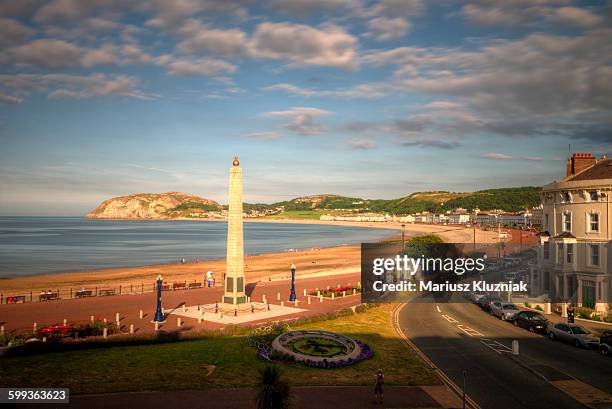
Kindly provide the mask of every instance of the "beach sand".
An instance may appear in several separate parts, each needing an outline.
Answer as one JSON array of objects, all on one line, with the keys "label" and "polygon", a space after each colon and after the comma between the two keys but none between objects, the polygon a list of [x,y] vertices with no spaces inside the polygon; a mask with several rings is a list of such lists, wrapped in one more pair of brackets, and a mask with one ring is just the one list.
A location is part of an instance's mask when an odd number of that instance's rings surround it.
[{"label": "beach sand", "polygon": [[[225,260],[202,260],[197,262],[179,263],[133,267],[120,267],[89,271],[70,272],[0,279],[0,291],[4,296],[27,294],[31,291],[36,295],[42,290],[62,290],[99,287],[139,286],[143,283],[150,288],[158,274],[162,274],[166,282],[203,280],[205,272],[212,270],[218,283],[222,280],[225,269]],[[337,246],[338,247],[246,256],[245,261],[246,268],[245,272],[248,282],[266,281],[287,278],[290,274],[290,266],[293,262],[297,267],[296,277],[319,277],[332,275],[360,273],[360,245]],[[427,234],[436,234],[447,242],[470,243],[473,239],[473,229],[464,227],[417,224],[406,224],[405,229],[406,237]],[[295,223],[310,224],[322,224],[394,229],[399,232],[393,238],[400,238],[401,224],[392,222],[385,223],[329,222],[314,220],[271,220],[259,219],[246,222]],[[496,233],[477,230],[476,241],[480,243],[491,243],[498,239]]]}]

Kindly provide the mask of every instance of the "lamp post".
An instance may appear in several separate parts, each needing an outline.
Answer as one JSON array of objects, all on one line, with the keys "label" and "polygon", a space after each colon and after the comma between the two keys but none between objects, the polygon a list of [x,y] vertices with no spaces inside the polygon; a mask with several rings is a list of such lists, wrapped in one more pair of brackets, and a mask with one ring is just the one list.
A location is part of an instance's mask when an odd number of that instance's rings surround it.
[{"label": "lamp post", "polygon": [[295,264],[292,264],[291,267],[291,290],[290,294],[289,301],[294,301],[296,300],[295,283],[295,274],[296,268]]},{"label": "lamp post", "polygon": [[405,224],[403,223],[401,224],[402,230],[402,253],[405,253]]},{"label": "lamp post", "polygon": [[161,305],[162,295],[161,297],[162,289],[163,279],[161,275],[158,275],[156,280],[157,292],[157,301],[156,310],[154,318],[154,322],[164,322],[164,315],[162,311],[162,303]]}]

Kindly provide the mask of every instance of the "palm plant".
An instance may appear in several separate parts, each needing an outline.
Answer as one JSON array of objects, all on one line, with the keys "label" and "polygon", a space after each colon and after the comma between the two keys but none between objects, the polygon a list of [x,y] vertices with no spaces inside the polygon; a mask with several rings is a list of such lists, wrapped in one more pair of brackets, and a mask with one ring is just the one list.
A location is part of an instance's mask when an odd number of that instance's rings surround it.
[{"label": "palm plant", "polygon": [[257,409],[286,409],[290,407],[291,389],[289,383],[281,379],[284,372],[274,365],[267,365],[259,369],[259,377],[258,391],[256,397],[256,403]]}]

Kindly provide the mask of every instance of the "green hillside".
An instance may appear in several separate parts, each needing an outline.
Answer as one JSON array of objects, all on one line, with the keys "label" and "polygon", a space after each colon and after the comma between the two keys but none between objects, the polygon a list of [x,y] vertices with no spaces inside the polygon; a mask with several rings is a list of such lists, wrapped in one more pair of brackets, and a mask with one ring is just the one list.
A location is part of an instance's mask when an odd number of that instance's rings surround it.
[{"label": "green hillside", "polygon": [[274,208],[283,207],[285,212],[302,211],[316,211],[321,212],[335,210],[340,210],[358,212],[383,212],[393,214],[403,214],[420,212],[424,211],[439,212],[460,208],[473,209],[477,207],[482,210],[501,209],[505,211],[516,212],[539,204],[539,187],[528,186],[512,188],[489,189],[473,192],[449,192],[445,191],[423,192],[417,192],[405,197],[387,200],[381,199],[365,199],[327,194],[301,197],[288,201],[279,202],[269,205],[256,205],[260,207]]}]

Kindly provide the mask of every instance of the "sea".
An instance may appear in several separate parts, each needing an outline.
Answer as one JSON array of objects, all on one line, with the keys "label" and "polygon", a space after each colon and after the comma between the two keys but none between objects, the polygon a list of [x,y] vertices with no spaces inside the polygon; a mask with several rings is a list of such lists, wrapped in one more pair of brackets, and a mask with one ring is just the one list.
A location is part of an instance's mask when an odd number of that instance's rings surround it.
[{"label": "sea", "polygon": [[[223,221],[206,221],[112,220],[98,220],[79,217],[0,217],[0,278],[73,271],[86,271],[112,267],[125,267],[199,260],[222,259],[226,256],[227,223]],[[245,254],[250,255],[346,245],[379,241],[394,234],[395,230],[344,226],[288,223],[244,222]]]}]

